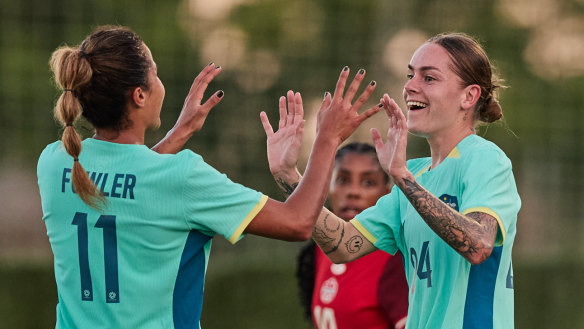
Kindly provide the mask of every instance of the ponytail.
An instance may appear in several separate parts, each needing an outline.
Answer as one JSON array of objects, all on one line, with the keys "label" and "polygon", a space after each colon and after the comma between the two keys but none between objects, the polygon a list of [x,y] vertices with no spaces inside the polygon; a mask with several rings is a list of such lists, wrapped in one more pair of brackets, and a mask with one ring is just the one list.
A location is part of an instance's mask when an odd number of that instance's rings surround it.
[{"label": "ponytail", "polygon": [[97,187],[79,162],[79,156],[82,148],[81,141],[81,136],[78,134],[73,125],[82,113],[82,107],[76,95],[78,88],[89,82],[93,74],[91,66],[88,60],[80,50],[66,46],[60,48],[53,52],[50,61],[50,67],[54,74],[56,84],[63,90],[54,108],[54,116],[64,127],[64,129],[61,140],[68,154],[72,156],[73,160],[72,175],[72,182],[76,192],[83,201],[90,206],[96,209],[100,209],[106,202],[104,195]]}]

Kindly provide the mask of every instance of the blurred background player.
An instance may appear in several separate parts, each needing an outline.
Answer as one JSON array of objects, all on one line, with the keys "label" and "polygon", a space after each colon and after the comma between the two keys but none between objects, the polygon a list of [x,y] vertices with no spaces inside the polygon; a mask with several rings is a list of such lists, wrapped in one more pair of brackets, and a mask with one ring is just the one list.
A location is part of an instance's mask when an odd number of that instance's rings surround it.
[{"label": "blurred background player", "polygon": [[[393,256],[381,250],[377,250],[357,260],[344,264],[333,264],[312,240],[302,249],[298,259],[297,276],[306,317],[311,320],[317,329],[348,329],[352,328],[373,329],[405,328],[408,303],[408,290],[401,253],[399,251]],[[364,143],[354,142],[344,146],[337,151],[328,197],[330,208],[334,214],[346,221],[353,219],[361,211],[374,205],[378,199],[390,191],[390,184],[388,176],[380,167],[374,146]]]}]

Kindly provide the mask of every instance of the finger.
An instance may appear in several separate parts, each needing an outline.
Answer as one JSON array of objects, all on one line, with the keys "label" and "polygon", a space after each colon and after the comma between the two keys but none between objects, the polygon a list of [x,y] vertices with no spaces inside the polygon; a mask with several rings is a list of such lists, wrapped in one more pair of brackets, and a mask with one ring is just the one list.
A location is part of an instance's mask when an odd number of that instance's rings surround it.
[{"label": "finger", "polygon": [[381,150],[383,146],[383,142],[381,138],[381,136],[379,132],[376,128],[372,128],[371,131],[372,138],[373,142],[378,154],[380,153],[379,150]]},{"label": "finger", "polygon": [[348,102],[348,103],[352,102],[353,99],[363,79],[364,79],[365,71],[364,69],[360,69],[354,78],[348,89],[346,95],[345,93],[344,101]]},{"label": "finger", "polygon": [[280,114],[279,127],[280,129],[284,127],[286,124],[287,117],[286,102],[286,97],[282,96],[279,99],[279,116]]},{"label": "finger", "polygon": [[260,114],[260,119],[265,132],[267,137],[269,138],[274,135],[273,129],[270,123],[266,113],[263,110]]},{"label": "finger", "polygon": [[288,107],[287,116],[287,124],[293,124],[294,122],[295,108],[294,96],[294,92],[292,90],[288,90],[286,98],[287,98]]},{"label": "finger", "polygon": [[207,113],[216,105],[221,101],[224,95],[224,93],[221,89],[214,94],[203,104],[202,103],[201,109],[203,113]]},{"label": "finger", "polygon": [[193,91],[200,83],[204,76],[205,76],[210,72],[212,71],[214,67],[214,63],[212,62],[211,61],[208,65],[207,64],[196,77],[194,80],[192,85],[191,86],[190,91]]},{"label": "finger", "polygon": [[354,104],[353,107],[357,112],[361,107],[368,99],[376,87],[376,83],[375,81],[371,81],[363,92]]},{"label": "finger", "polygon": [[365,120],[378,112],[382,109],[382,107],[378,105],[375,105],[358,116],[359,124]]},{"label": "finger", "polygon": [[201,102],[202,99],[206,90],[206,89],[211,81],[220,73],[222,69],[220,66],[216,66],[213,70],[209,71],[206,75],[203,76],[199,84],[195,88],[193,92],[194,92],[194,100],[197,102]]},{"label": "finger", "polygon": [[319,112],[326,108],[328,108],[332,102],[332,98],[331,94],[327,91],[328,92],[325,92],[323,100],[319,109]]},{"label": "finger", "polygon": [[350,71],[348,66],[345,66],[341,72],[341,73],[337,82],[333,97],[333,100],[338,101],[342,99],[347,79]]},{"label": "finger", "polygon": [[295,122],[298,120],[302,120],[304,115],[302,99],[301,94],[298,92],[297,91],[294,95],[295,109]]}]

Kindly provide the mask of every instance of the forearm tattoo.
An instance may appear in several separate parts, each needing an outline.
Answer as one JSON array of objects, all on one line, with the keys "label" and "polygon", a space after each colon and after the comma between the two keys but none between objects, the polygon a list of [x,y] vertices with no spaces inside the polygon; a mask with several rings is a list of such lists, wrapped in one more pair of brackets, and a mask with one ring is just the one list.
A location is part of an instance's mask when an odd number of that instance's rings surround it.
[{"label": "forearm tattoo", "polygon": [[411,203],[431,229],[437,233],[440,237],[465,258],[469,260],[485,249],[492,248],[482,242],[481,236],[495,236],[497,229],[497,223],[492,216],[484,213],[476,212],[464,216],[434,196],[426,190],[414,180],[404,179],[404,185],[403,192]]},{"label": "forearm tattoo", "polygon": [[[312,236],[315,241],[321,248],[325,254],[329,254],[337,250],[338,250],[344,236],[345,230],[345,223],[341,221],[332,224],[329,218],[328,212],[323,219],[322,224],[318,223],[314,227]],[[334,237],[339,235],[340,234],[339,238]]]},{"label": "forearm tattoo", "polygon": [[297,182],[298,183],[289,184],[281,178],[277,178],[276,181],[278,186],[279,186],[283,193],[286,198],[288,198],[294,191],[297,187],[299,183]]}]

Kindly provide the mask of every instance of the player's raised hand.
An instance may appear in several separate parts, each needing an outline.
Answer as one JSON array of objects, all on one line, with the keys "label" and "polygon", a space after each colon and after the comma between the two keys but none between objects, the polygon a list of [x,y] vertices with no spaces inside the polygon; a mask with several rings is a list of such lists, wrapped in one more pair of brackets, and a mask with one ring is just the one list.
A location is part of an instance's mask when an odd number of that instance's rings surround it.
[{"label": "player's raised hand", "polygon": [[305,122],[303,117],[304,113],[301,95],[290,90],[285,98],[283,95],[279,100],[279,112],[280,116],[278,129],[275,133],[266,114],[263,110],[260,114],[260,118],[267,137],[267,153],[270,170],[274,177],[287,176],[297,172],[296,167],[302,140],[303,127]]},{"label": "player's raised hand", "polygon": [[191,134],[201,129],[210,111],[223,97],[223,91],[216,91],[205,103],[201,104],[204,94],[208,85],[222,70],[220,66],[215,66],[214,63],[210,63],[197,75],[187,95],[182,109],[178,119],[175,125],[175,128],[180,128],[191,133]]},{"label": "player's raised hand", "polygon": [[407,124],[406,119],[402,111],[396,103],[388,94],[384,94],[381,103],[388,117],[389,123],[386,142],[384,143],[378,130],[372,127],[371,131],[373,140],[381,167],[392,177],[397,177],[405,171],[407,171],[406,157],[407,139]]},{"label": "player's raised hand", "polygon": [[359,110],[368,99],[376,86],[375,80],[369,83],[363,92],[353,104],[353,100],[365,75],[365,70],[359,70],[345,94],[345,87],[347,79],[349,75],[349,68],[345,67],[342,71],[336,85],[336,89],[332,96],[327,92],[319,110],[317,125],[317,135],[323,134],[328,138],[338,141],[339,144],[351,135],[360,124],[366,119],[381,110],[380,104],[370,108],[361,114],[358,113]]}]

